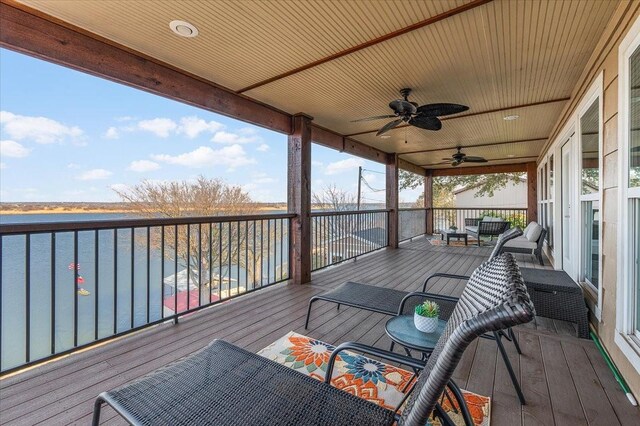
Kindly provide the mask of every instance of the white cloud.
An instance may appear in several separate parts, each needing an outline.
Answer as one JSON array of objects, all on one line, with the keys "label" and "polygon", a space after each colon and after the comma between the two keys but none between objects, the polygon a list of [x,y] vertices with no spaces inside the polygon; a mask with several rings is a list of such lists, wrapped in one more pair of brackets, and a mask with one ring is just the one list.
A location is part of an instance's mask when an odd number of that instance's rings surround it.
[{"label": "white cloud", "polygon": [[331,163],[328,164],[325,170],[325,175],[332,175],[344,173],[356,169],[364,164],[364,160],[353,158],[342,160]]},{"label": "white cloud", "polygon": [[196,137],[203,132],[207,132],[214,133],[222,129],[224,125],[218,122],[214,121],[206,121],[202,119],[195,116],[181,118],[180,125],[177,129],[177,133],[183,134],[192,139]]},{"label": "white cloud", "polygon": [[121,122],[131,121],[134,120],[134,117],[130,116],[118,116],[120,117],[116,117],[115,120]]},{"label": "white cloud", "polygon": [[76,169],[80,168],[80,165],[77,164],[72,162],[72,163],[67,164],[67,168],[70,169]]},{"label": "white cloud", "polygon": [[108,129],[103,136],[104,138],[109,139],[118,139],[119,137],[119,132],[117,128],[115,127],[109,127]]},{"label": "white cloud", "polygon": [[125,192],[129,190],[129,186],[125,184],[119,183],[118,184],[114,184],[109,186],[110,189],[117,192]]},{"label": "white cloud", "polygon": [[312,166],[317,167],[323,167],[324,165],[324,163],[320,161],[314,160],[312,160]]},{"label": "white cloud", "polygon": [[3,130],[12,138],[17,140],[30,139],[42,144],[61,142],[66,138],[70,138],[74,139],[82,136],[83,132],[78,126],[67,126],[59,122],[49,118],[44,117],[24,116],[5,111],[0,111],[0,124],[2,124]]},{"label": "white cloud", "polygon": [[96,180],[105,179],[112,175],[112,172],[104,169],[93,169],[82,173],[75,178],[81,180]]},{"label": "white cloud", "polygon": [[0,143],[0,156],[19,158],[22,158],[28,156],[30,152],[30,150],[19,143],[11,140],[2,140]]},{"label": "white cloud", "polygon": [[172,131],[176,130],[178,126],[173,120],[166,118],[154,118],[156,119],[138,121],[137,125],[137,129],[150,132],[154,134],[159,137],[165,138],[169,136]]},{"label": "white cloud", "polygon": [[135,172],[147,172],[156,170],[160,169],[160,165],[155,162],[147,160],[137,160],[139,161],[134,161],[130,163],[128,169]]},{"label": "white cloud", "polygon": [[0,162],[0,170],[5,169],[7,168],[6,164],[4,162]]},{"label": "white cloud", "polygon": [[258,142],[262,140],[255,132],[250,129],[242,129],[237,133],[222,131],[217,131],[212,140],[212,142],[224,144],[244,144]]},{"label": "white cloud", "polygon": [[270,148],[269,145],[263,143],[257,147],[257,151],[261,152],[265,152],[269,151]]},{"label": "white cloud", "polygon": [[163,154],[151,156],[154,160],[170,164],[181,165],[186,167],[197,168],[221,165],[233,168],[256,163],[255,159],[248,158],[245,151],[241,146],[236,144],[217,150],[207,147],[201,146],[193,151],[174,156]]}]

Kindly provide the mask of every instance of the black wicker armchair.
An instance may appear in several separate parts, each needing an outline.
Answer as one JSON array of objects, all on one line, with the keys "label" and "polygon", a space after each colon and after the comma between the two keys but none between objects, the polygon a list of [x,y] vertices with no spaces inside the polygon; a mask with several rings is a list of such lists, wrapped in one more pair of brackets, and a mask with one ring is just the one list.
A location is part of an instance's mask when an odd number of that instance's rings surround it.
[{"label": "black wicker armchair", "polygon": [[204,425],[351,425],[356,424],[379,425],[425,425],[431,416],[438,416],[444,425],[454,424],[438,404],[439,397],[451,382],[451,377],[466,347],[478,336],[528,322],[534,317],[534,310],[513,256],[507,253],[486,262],[475,270],[428,362],[419,366],[424,368],[401,415],[328,385],[334,360],[338,353],[346,349],[355,350],[393,361],[415,366],[418,360],[355,343],[347,343],[339,346],[332,355],[325,381],[321,382],[226,342],[217,340],[201,350],[117,389],[100,394],[95,403],[93,425],[99,424],[102,403],[108,403],[132,425],[154,425],[158,424],[187,425],[199,424]]}]

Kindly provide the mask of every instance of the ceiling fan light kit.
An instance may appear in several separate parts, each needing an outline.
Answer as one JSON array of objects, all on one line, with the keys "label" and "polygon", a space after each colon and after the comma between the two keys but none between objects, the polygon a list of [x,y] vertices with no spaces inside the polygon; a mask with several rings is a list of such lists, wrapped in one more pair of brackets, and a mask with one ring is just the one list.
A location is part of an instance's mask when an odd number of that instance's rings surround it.
[{"label": "ceiling fan light kit", "polygon": [[382,135],[403,123],[416,127],[428,130],[436,131],[442,129],[442,123],[438,117],[448,115],[460,113],[468,110],[468,106],[457,104],[445,103],[427,104],[420,106],[415,102],[409,101],[408,98],[411,92],[411,88],[406,88],[399,90],[402,98],[394,100],[389,103],[389,107],[393,110],[393,114],[370,117],[352,121],[353,122],[369,121],[390,118],[394,118],[394,120],[384,125],[376,134],[377,137]]}]

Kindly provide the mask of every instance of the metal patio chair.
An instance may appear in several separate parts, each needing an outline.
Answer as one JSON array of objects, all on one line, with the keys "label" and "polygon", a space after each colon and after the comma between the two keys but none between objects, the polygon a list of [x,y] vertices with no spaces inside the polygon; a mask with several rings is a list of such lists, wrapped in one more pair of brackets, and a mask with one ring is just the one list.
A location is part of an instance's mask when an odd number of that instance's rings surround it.
[{"label": "metal patio chair", "polygon": [[[116,389],[100,394],[94,404],[93,425],[99,424],[102,404],[107,403],[132,425],[256,425],[260,424],[287,425],[390,425],[396,422],[400,425],[413,426],[424,425],[433,416],[440,418],[443,424],[450,426],[454,424],[437,402],[447,386],[453,389],[451,377],[466,347],[478,336],[529,322],[534,318],[535,313],[513,255],[506,253],[483,264],[474,271],[426,365],[415,359],[357,343],[345,343],[336,348],[330,358],[324,383],[275,362],[217,339],[203,349]],[[329,384],[335,359],[340,352],[349,349],[382,358],[389,361],[419,367],[422,371],[401,415],[397,413],[333,387]]]},{"label": "metal patio chair", "polygon": [[[410,292],[353,282],[344,283],[334,289],[311,298],[309,302],[305,324],[305,329],[308,328],[312,305],[319,300],[335,303],[339,306],[344,305],[388,315],[413,314],[412,310],[415,304],[407,305],[405,300],[418,298],[420,302],[426,300],[436,301],[440,306],[440,318],[444,320],[449,319],[459,299],[455,297],[426,292],[426,286],[431,279],[439,277],[469,280],[469,276],[441,273],[436,273],[427,277],[420,292]],[[482,337],[488,339],[495,340],[497,344],[520,402],[524,405],[526,401],[517,377],[513,369],[507,353],[502,342],[502,337],[514,343],[517,353],[522,354],[516,336],[510,328],[504,331],[488,334]],[[494,259],[501,251],[505,243],[510,240],[522,235],[522,230],[518,227],[513,227],[500,235],[488,259]]]}]

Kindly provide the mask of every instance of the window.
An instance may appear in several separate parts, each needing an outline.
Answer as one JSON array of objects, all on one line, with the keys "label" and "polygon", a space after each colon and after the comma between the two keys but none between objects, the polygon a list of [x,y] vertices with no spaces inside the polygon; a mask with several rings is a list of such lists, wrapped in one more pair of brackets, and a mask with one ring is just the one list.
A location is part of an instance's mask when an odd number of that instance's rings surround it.
[{"label": "window", "polygon": [[581,211],[582,220],[581,239],[582,243],[581,270],[580,279],[591,286],[597,291],[599,287],[600,257],[600,194],[599,190],[600,168],[600,107],[599,98],[595,98],[591,103],[588,108],[580,117],[581,179]]},{"label": "window", "polygon": [[640,19],[636,19],[631,29],[620,45],[619,51],[618,136],[618,162],[619,166],[618,187],[619,198],[618,213],[617,289],[616,330],[614,341],[634,367],[640,374],[640,158]]},{"label": "window", "polygon": [[538,173],[538,178],[540,201],[538,205],[539,218],[539,222],[547,231],[546,240],[549,250],[553,248],[553,201],[553,154],[548,160],[543,162],[540,167]]},{"label": "window", "polygon": [[640,47],[637,47],[629,59],[629,75],[630,79],[629,98],[629,123],[627,128],[628,134],[628,147],[625,151],[627,158],[628,170],[626,182],[626,200],[629,223],[627,229],[631,236],[629,247],[628,281],[634,295],[633,315],[634,319],[634,334],[640,339]]}]

